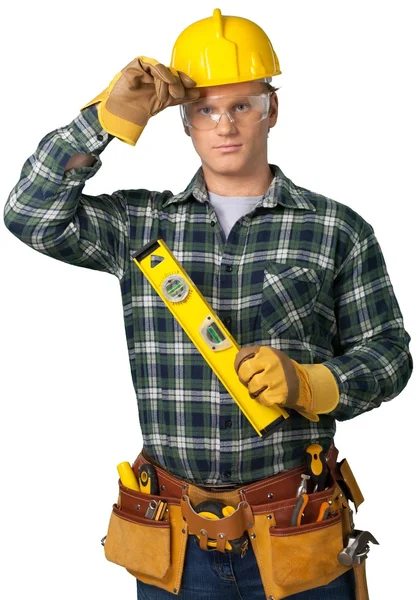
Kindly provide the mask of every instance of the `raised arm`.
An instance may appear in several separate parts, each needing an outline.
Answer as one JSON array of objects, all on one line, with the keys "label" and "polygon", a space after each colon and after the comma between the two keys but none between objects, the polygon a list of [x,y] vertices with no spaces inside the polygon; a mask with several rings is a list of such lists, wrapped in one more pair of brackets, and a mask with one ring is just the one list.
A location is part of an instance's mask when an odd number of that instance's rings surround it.
[{"label": "raised arm", "polygon": [[199,90],[192,89],[195,83],[185,75],[172,71],[154,59],[139,57],[132,61],[114,78],[106,89],[82,108],[80,114],[67,126],[52,131],[41,140],[35,152],[24,163],[20,178],[10,193],[4,212],[5,224],[12,233],[29,246],[54,258],[76,265],[109,272],[121,279],[129,260],[129,226],[125,195],[122,191],[94,196],[83,194],[84,185],[101,167],[100,154],[114,136],[127,143],[135,145],[149,118],[167,107],[193,100],[199,96]]},{"label": "raised arm", "polygon": [[[123,194],[119,192],[109,195],[90,196],[82,193],[87,180],[96,174],[102,164],[99,156],[112,138],[99,124],[96,106],[91,106],[80,113],[68,126],[59,128],[44,136],[34,153],[25,161],[19,180],[12,190],[5,206],[4,218],[7,228],[23,242],[38,251],[68,263],[108,272],[120,276],[128,260],[127,247],[127,218]],[[75,167],[74,162],[77,155],[86,155],[84,160],[94,164]]]}]

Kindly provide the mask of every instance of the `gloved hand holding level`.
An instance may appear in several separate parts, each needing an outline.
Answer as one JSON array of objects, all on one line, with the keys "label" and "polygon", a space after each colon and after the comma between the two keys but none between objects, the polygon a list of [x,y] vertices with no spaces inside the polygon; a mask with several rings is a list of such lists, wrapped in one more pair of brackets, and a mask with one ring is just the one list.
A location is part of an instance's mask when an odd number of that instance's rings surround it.
[{"label": "gloved hand holding level", "polygon": [[339,389],[336,381],[331,371],[325,366],[321,364],[301,364],[289,358],[283,351],[267,346],[250,346],[241,348],[235,359],[234,367],[242,384],[247,386],[251,396],[267,407],[277,403],[281,407],[295,410],[311,421],[319,421],[318,415],[331,412],[337,405],[339,401]]}]

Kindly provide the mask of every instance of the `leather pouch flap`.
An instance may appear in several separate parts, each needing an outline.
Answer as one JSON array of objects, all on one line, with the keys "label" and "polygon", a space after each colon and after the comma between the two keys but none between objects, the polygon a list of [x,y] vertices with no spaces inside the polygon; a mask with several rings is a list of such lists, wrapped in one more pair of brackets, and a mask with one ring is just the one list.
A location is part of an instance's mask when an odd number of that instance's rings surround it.
[{"label": "leather pouch flap", "polygon": [[348,498],[354,503],[357,512],[359,506],[364,500],[364,498],[356,480],[349,465],[347,460],[343,459],[340,463],[338,463],[340,473],[346,489]]}]

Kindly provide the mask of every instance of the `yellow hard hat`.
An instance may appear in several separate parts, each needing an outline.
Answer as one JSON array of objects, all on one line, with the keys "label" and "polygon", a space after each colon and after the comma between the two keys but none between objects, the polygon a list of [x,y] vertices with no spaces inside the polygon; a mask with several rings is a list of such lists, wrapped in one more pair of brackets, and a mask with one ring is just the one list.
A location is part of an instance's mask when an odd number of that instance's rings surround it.
[{"label": "yellow hard hat", "polygon": [[233,16],[222,16],[220,9],[215,9],[212,17],[206,18],[196,22],[187,27],[178,37],[173,48],[170,66],[178,71],[183,71],[196,82],[196,87],[213,86],[257,80],[272,77],[281,73],[278,58],[267,35],[257,24],[244,18]]}]

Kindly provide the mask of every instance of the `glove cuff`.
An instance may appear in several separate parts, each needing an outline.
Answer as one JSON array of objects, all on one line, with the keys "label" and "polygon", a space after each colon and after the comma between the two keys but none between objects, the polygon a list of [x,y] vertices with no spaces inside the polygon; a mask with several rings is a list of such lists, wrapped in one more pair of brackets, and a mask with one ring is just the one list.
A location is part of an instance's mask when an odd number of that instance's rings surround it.
[{"label": "glove cuff", "polygon": [[312,399],[311,410],[317,414],[325,414],[330,412],[335,409],[339,402],[339,388],[336,380],[332,372],[328,368],[321,364],[305,364],[301,365],[307,374],[312,394]]},{"label": "glove cuff", "polygon": [[143,125],[139,125],[118,116],[109,111],[106,107],[107,102],[110,93],[123,73],[119,72],[113,79],[107,88],[106,88],[94,98],[82,107],[80,111],[95,103],[98,103],[98,118],[101,125],[105,131],[130,145],[135,146],[147,123],[147,119],[145,116]]},{"label": "glove cuff", "polygon": [[101,102],[98,106],[98,118],[104,130],[126,143],[130,145],[135,146],[146,125],[137,125],[118,116],[106,109],[106,102]]}]

